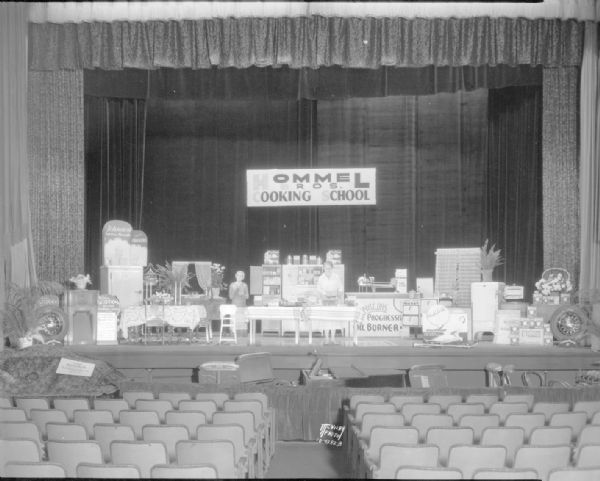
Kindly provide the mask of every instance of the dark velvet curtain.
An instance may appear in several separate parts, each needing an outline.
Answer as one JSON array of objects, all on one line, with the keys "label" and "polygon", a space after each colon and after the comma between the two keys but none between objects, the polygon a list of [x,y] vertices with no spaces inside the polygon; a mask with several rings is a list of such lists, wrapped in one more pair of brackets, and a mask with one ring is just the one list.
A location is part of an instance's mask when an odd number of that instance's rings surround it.
[{"label": "dark velvet curtain", "polygon": [[84,95],[85,126],[84,130],[85,166],[85,270],[93,276],[94,285],[99,286],[99,266],[103,264],[101,256],[102,250],[102,228],[105,222],[112,219],[119,219],[129,222],[134,229],[143,229],[142,220],[144,200],[144,166],[146,101],[139,99],[102,98]]},{"label": "dark velvet curtain", "polygon": [[542,126],[542,88],[538,87],[508,88],[489,91],[489,144],[487,164],[487,204],[485,217],[487,237],[500,248],[506,262],[494,272],[494,279],[524,286],[526,298],[530,300],[534,285],[543,269],[542,162],[541,130]]}]

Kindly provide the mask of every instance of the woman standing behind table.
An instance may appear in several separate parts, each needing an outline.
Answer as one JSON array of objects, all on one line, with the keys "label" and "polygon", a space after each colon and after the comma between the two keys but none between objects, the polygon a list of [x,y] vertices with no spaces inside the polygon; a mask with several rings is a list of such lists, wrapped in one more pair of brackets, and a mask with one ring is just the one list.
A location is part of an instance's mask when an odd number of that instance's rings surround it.
[{"label": "woman standing behind table", "polygon": [[237,306],[236,315],[236,323],[238,334],[241,329],[241,334],[247,334],[246,306],[246,302],[249,297],[249,292],[247,284],[244,282],[245,274],[243,271],[237,271],[235,275],[236,280],[229,285],[229,296],[231,303]]},{"label": "woman standing behind table", "polygon": [[323,304],[330,305],[341,304],[343,301],[343,284],[340,278],[333,270],[333,263],[327,260],[323,265],[323,274],[318,278],[317,288]]}]

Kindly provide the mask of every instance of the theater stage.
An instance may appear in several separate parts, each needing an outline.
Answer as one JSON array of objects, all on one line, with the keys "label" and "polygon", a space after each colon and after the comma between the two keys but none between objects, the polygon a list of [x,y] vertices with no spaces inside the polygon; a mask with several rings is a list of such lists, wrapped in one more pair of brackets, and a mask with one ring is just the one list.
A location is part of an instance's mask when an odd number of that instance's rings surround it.
[{"label": "theater stage", "polygon": [[[69,348],[86,357],[106,361],[134,381],[165,381],[198,382],[198,365],[211,361],[234,361],[237,355],[253,352],[270,352],[275,377],[291,381],[298,381],[301,369],[309,369],[318,357],[323,359],[323,368],[328,368],[339,378],[347,380],[345,385],[369,385],[403,387],[406,369],[418,364],[442,364],[448,373],[449,385],[457,387],[482,387],[486,385],[485,367],[488,362],[497,362],[501,364],[514,364],[516,371],[548,371],[548,379],[565,381],[572,384],[579,370],[598,369],[593,363],[600,362],[600,353],[583,348],[495,345],[491,343],[481,342],[471,347],[413,347],[413,343],[421,341],[395,338],[373,338],[359,339],[359,346],[353,346],[351,339],[338,339],[336,344],[325,343],[323,339],[315,338],[310,346],[304,337],[297,346],[292,338],[263,336],[259,335],[255,345],[248,345],[248,338],[238,338],[238,345],[226,344],[189,343],[148,345],[140,344],[123,344],[111,346],[87,345],[74,345]],[[519,372],[510,377],[514,385],[522,386]]]}]

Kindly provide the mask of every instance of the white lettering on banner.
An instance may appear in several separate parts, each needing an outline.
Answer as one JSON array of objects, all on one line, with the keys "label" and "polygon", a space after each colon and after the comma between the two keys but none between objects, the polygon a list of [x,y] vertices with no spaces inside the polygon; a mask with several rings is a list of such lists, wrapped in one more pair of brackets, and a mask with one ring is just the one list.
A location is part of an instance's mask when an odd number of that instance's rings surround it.
[{"label": "white lettering on banner", "polygon": [[341,205],[376,205],[376,168],[353,168],[333,169],[283,169],[261,170],[247,170],[247,207],[288,206]]},{"label": "white lettering on banner", "polygon": [[409,337],[410,332],[408,327],[404,326],[403,321],[403,305],[404,299],[391,297],[374,300],[367,297],[358,297],[356,301],[359,308],[359,318],[357,324],[357,328],[359,336]]}]

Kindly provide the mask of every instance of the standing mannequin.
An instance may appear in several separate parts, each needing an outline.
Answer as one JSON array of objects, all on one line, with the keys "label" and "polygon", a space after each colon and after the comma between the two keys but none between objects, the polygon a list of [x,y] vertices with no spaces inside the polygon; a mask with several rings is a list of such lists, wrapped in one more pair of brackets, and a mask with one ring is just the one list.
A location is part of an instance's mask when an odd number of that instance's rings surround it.
[{"label": "standing mannequin", "polygon": [[239,331],[242,327],[240,335],[247,334],[246,306],[246,302],[249,297],[248,285],[244,282],[245,274],[243,271],[237,271],[235,275],[236,280],[229,285],[229,296],[231,303],[237,306],[236,315],[236,324]]}]

